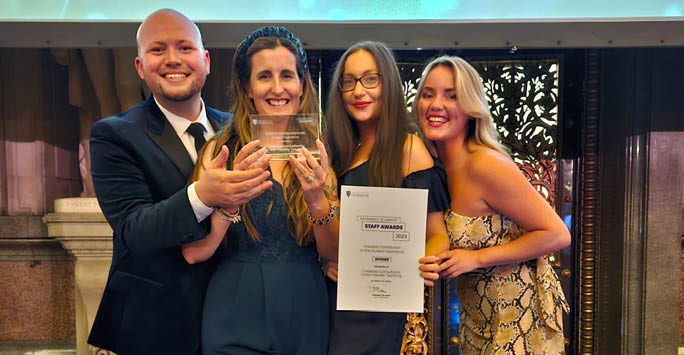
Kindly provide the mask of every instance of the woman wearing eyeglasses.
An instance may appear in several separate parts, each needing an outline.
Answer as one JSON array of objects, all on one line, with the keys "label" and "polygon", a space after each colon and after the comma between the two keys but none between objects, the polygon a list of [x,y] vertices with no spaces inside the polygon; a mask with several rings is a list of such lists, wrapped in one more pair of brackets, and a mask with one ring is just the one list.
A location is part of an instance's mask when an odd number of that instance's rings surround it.
[{"label": "woman wearing eyeglasses", "polygon": [[[326,111],[327,127],[327,137],[331,150],[332,163],[340,185],[418,188],[429,189],[426,252],[429,257],[421,259],[421,275],[429,287],[438,277],[436,255],[448,249],[449,243],[445,228],[442,211],[448,207],[449,201],[439,171],[425,146],[418,137],[410,133],[407,106],[398,69],[392,53],[384,44],[376,42],[360,42],[349,48],[342,56],[336,67],[331,83]],[[329,262],[327,269],[332,325],[328,355],[347,354],[399,354],[406,317],[406,313],[335,311],[337,291],[337,263]],[[417,259],[416,268],[420,267]]]}]

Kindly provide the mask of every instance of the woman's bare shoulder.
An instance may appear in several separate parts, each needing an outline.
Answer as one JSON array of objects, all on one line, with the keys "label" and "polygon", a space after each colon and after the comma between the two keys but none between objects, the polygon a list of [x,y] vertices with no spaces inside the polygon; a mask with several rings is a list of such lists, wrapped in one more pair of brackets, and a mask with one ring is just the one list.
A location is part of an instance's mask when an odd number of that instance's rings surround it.
[{"label": "woman's bare shoulder", "polygon": [[417,135],[409,134],[404,145],[403,164],[405,175],[408,175],[416,171],[424,170],[434,166],[434,160],[424,143]]},{"label": "woman's bare shoulder", "polygon": [[494,185],[500,185],[506,182],[506,180],[524,178],[516,163],[508,156],[491,148],[482,146],[477,146],[471,149],[466,167],[468,176],[473,179],[489,186]]}]

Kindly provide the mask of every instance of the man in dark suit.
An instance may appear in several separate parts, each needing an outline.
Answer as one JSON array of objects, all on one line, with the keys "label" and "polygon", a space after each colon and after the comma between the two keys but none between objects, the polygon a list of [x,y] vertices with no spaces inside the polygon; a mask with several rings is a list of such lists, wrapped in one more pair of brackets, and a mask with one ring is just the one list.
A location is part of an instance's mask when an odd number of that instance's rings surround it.
[{"label": "man in dark suit", "polygon": [[[114,247],[112,263],[104,294],[88,340],[90,344],[124,355],[133,354],[171,354],[188,355],[201,353],[200,338],[201,315],[206,286],[211,270],[210,262],[188,265],[182,256],[181,245],[205,238],[209,229],[207,217],[219,206],[231,211],[271,187],[264,164],[253,164],[250,169],[235,171],[226,170],[227,152],[225,148],[209,165],[198,181],[186,185],[202,143],[227,123],[229,115],[204,106],[200,93],[210,69],[209,54],[203,47],[199,30],[194,23],[176,11],[165,9],[152,13],[140,25],[137,36],[138,54],[135,65],[139,75],[147,84],[153,94],[149,99],[126,112],[97,122],[91,129],[92,176],[99,203],[114,232]],[[256,158],[259,154],[249,151],[243,153]]]}]

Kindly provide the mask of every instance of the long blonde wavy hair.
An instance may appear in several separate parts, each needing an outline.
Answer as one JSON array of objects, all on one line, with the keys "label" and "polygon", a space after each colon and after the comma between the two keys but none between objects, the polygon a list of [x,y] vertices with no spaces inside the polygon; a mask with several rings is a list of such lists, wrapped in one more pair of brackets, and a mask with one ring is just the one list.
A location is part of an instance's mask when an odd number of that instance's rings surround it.
[{"label": "long blonde wavy hair", "polygon": [[[232,160],[239,150],[253,139],[250,130],[249,114],[257,114],[253,101],[247,96],[246,90],[251,74],[251,59],[254,54],[265,49],[274,49],[281,46],[289,50],[296,58],[298,75],[303,84],[303,89],[298,114],[318,114],[318,102],[308,69],[304,66],[303,61],[297,54],[297,50],[294,44],[287,39],[279,37],[260,37],[253,42],[246,51],[245,68],[240,70],[237,63],[241,50],[236,50],[233,60],[230,93],[233,99],[230,111],[232,115],[232,122],[206,144],[205,149],[212,140],[216,142],[211,153],[212,158],[219,154],[222,146],[228,143],[232,158],[229,161],[229,168],[232,169]],[[289,164],[286,164],[283,173],[283,188],[288,209],[288,229],[299,245],[310,244],[313,240],[313,227],[307,216],[308,208],[304,200],[301,186]],[[261,237],[248,216],[251,209],[248,202],[241,211],[243,222],[252,240],[259,242]],[[203,164],[197,164],[192,178],[197,179]],[[275,201],[272,200],[266,213],[268,217]]]},{"label": "long blonde wavy hair", "polygon": [[[423,71],[417,91],[416,98],[412,104],[412,117],[418,123],[418,105],[426,78],[433,69],[439,66],[443,66],[450,69],[454,75],[456,95],[460,109],[469,117],[466,140],[472,140],[476,143],[490,148],[510,157],[510,149],[499,142],[499,134],[491,114],[480,75],[468,62],[458,56],[441,56],[428,63]],[[422,137],[430,147],[434,148],[434,143],[426,139],[421,133]]]}]

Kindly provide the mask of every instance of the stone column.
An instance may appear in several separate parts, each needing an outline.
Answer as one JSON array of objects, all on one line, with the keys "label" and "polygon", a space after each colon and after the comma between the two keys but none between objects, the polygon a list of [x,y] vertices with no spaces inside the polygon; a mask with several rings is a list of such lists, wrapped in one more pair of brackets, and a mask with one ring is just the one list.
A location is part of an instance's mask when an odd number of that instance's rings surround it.
[{"label": "stone column", "polygon": [[680,283],[680,266],[682,235],[684,235],[684,132],[651,132],[649,148],[648,191],[648,205],[646,229],[646,239],[644,301],[643,354],[674,354],[683,343],[678,333],[678,325],[681,302],[678,287]]},{"label": "stone column", "polygon": [[61,244],[75,259],[74,273],[75,285],[76,320],[76,342],[78,355],[107,354],[103,351],[87,344],[87,338],[99,305],[105,286],[112,256],[112,230],[103,215],[95,198],[64,198],[55,200],[54,207],[55,212],[44,216],[43,221],[48,227],[48,235],[58,240]]}]

